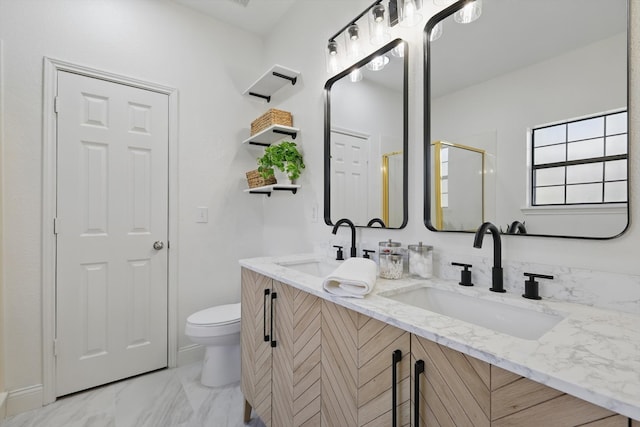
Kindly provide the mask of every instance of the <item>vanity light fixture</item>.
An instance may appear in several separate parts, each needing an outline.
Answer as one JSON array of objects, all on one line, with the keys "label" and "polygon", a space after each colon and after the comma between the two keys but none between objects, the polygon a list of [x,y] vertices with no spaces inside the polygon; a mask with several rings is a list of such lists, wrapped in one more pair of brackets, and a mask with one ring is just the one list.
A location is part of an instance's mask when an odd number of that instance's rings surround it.
[{"label": "vanity light fixture", "polygon": [[482,11],[482,0],[471,0],[463,7],[459,10],[454,13],[454,21],[458,23],[465,24],[473,22],[478,19],[481,15]]},{"label": "vanity light fixture", "polygon": [[391,39],[391,36],[389,32],[386,17],[387,15],[385,6],[381,3],[373,6],[368,14],[369,18],[369,35],[371,44],[375,46],[379,46],[385,43]]},{"label": "vanity light fixture", "polygon": [[[347,62],[358,61],[363,55],[365,50],[362,44],[362,39],[366,37],[368,29],[368,36],[371,43],[375,46],[381,45],[390,40],[391,36],[389,32],[389,27],[397,22],[397,16],[392,25],[392,17],[397,15],[397,0],[389,0],[389,5],[388,9],[383,3],[383,0],[375,0],[373,3],[332,36],[328,40],[328,44],[325,53],[327,65],[327,71],[331,74],[335,74],[346,66]],[[344,45],[345,47],[344,52],[338,50],[337,40],[344,34],[345,40]],[[368,19],[369,23],[368,28],[362,28],[358,25],[358,21],[363,17]],[[350,59],[345,62],[345,57]]]},{"label": "vanity light fixture", "polygon": [[360,42],[360,30],[357,24],[354,21],[347,29],[347,55],[352,59],[357,59],[360,55],[361,51]]},{"label": "vanity light fixture", "polygon": [[328,73],[333,74],[337,73],[339,71],[340,67],[338,51],[338,43],[334,40],[329,40],[325,53],[326,58],[327,70]]}]

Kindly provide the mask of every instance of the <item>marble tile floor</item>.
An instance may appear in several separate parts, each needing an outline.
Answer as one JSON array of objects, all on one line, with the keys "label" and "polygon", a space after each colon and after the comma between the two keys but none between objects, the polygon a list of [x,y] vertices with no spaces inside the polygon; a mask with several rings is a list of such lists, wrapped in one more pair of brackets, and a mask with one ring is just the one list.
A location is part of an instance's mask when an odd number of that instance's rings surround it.
[{"label": "marble tile floor", "polygon": [[255,416],[246,426],[242,420],[244,400],[238,383],[218,388],[208,388],[201,385],[199,379],[201,364],[197,363],[178,368],[158,371],[61,398],[55,402],[42,408],[16,415],[0,422],[0,427],[238,427],[243,426],[264,427],[263,423]]}]

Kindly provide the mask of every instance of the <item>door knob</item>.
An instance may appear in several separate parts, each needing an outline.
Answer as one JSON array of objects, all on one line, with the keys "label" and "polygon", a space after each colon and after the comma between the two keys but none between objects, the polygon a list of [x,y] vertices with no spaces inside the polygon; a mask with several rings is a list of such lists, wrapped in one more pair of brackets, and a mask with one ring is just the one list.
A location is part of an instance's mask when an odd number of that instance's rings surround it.
[{"label": "door knob", "polygon": [[162,241],[157,241],[153,243],[153,247],[155,250],[159,250],[163,249],[164,245]]}]

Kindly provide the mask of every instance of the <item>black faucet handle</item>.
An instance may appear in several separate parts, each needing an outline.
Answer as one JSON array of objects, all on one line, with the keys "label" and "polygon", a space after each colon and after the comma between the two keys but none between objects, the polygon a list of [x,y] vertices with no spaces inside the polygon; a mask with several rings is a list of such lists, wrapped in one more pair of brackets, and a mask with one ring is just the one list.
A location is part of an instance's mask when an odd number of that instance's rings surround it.
[{"label": "black faucet handle", "polygon": [[373,250],[362,249],[364,253],[363,258],[368,259],[370,259],[370,254],[376,252]]},{"label": "black faucet handle", "polygon": [[343,246],[335,245],[332,247],[337,248],[336,256],[336,260],[344,260]]},{"label": "black faucet handle", "polygon": [[456,266],[463,267],[463,270],[461,270],[461,278],[459,284],[459,285],[464,286],[473,286],[473,284],[471,278],[471,272],[469,269],[473,266],[470,264],[460,263],[456,262],[452,262],[451,265]]},{"label": "black faucet handle", "polygon": [[533,273],[529,273],[525,272],[524,275],[528,278],[525,282],[525,292],[522,296],[528,299],[540,300],[541,298],[539,295],[539,283],[535,279],[539,278],[548,279],[554,279],[554,276],[550,275],[539,274]]}]

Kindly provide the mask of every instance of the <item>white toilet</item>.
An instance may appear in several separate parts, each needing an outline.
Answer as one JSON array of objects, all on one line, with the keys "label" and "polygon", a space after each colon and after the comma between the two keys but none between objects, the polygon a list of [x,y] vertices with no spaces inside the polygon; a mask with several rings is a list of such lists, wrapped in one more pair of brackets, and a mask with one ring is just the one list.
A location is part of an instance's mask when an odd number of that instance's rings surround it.
[{"label": "white toilet", "polygon": [[184,333],[195,343],[200,344],[206,347],[201,377],[201,383],[206,386],[217,387],[240,381],[240,328],[241,306],[239,302],[235,304],[221,305],[199,311],[188,317]]}]

